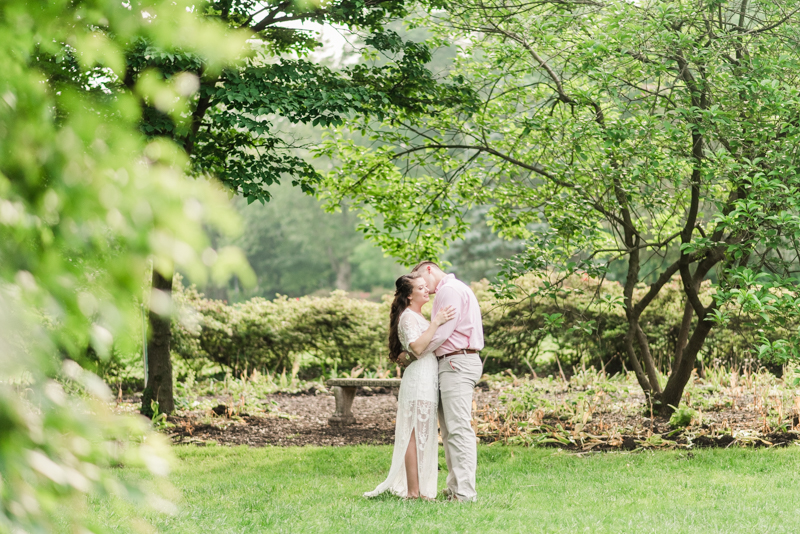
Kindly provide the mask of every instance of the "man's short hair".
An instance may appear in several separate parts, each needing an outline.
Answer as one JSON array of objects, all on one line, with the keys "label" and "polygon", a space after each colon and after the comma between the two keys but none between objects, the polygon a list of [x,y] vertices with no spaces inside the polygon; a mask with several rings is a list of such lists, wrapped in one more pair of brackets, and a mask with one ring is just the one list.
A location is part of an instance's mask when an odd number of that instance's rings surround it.
[{"label": "man's short hair", "polygon": [[440,270],[442,269],[438,266],[438,264],[432,261],[423,261],[419,263],[410,271],[413,273],[417,272],[425,267],[430,265],[431,266],[435,267]]}]

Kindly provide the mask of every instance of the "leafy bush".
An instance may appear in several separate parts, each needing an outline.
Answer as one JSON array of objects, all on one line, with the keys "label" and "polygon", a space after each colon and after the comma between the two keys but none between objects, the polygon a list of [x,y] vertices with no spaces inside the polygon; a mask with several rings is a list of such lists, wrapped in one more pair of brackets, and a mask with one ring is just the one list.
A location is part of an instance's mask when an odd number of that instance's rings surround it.
[{"label": "leafy bush", "polygon": [[[599,280],[586,276],[571,276],[560,282],[553,276],[549,279],[529,274],[514,281],[521,299],[509,300],[495,298],[486,280],[472,285],[483,311],[487,361],[486,370],[491,373],[504,369],[525,370],[532,368],[546,338],[553,339],[558,347],[558,357],[562,363],[571,366],[581,363],[614,372],[623,369],[627,362],[624,347],[626,319],[621,306],[622,288],[619,283]],[[668,370],[674,356],[684,305],[679,276],[667,283],[653,302],[644,312],[640,321],[647,336],[654,359],[663,371]],[[700,355],[700,364],[708,366],[719,365],[742,367],[756,360],[757,347],[764,335],[748,316],[740,314],[725,326],[713,328]],[[700,297],[705,303],[714,298],[714,291],[706,281],[700,288]],[[555,298],[542,296],[554,283],[560,286]],[[634,300],[639,299],[648,289],[642,283],[634,292]],[[783,332],[778,329],[770,334],[780,337]]]},{"label": "leafy bush", "polygon": [[[183,288],[178,280],[174,293],[181,312],[174,325],[174,351],[190,365],[202,365],[209,360],[238,372],[256,368],[272,372],[299,365],[297,359],[303,357],[303,366],[320,368],[381,367],[386,364],[388,325],[388,294],[381,304],[349,298],[342,292],[334,292],[328,297],[279,298],[272,301],[259,298],[233,305],[217,300],[207,299],[193,287]],[[486,342],[484,353],[486,372],[542,370],[541,356],[547,343],[556,344],[559,361],[569,369],[578,363],[616,373],[627,365],[623,342],[626,320],[620,305],[623,290],[618,283],[576,276],[561,281],[556,299],[539,295],[539,290],[557,282],[527,274],[516,281],[521,300],[496,299],[487,280],[471,284],[482,309]],[[677,278],[665,286],[643,315],[641,322],[648,337],[654,358],[663,371],[670,367],[683,311],[682,293]],[[703,365],[723,364],[740,367],[750,360],[761,334],[743,316],[725,326],[713,330],[701,355]],[[709,302],[714,292],[707,283],[701,287],[701,298]],[[635,291],[634,298],[639,298],[646,288],[642,286]]]},{"label": "leafy bush", "polygon": [[184,288],[177,279],[173,293],[180,312],[173,325],[173,350],[182,358],[191,361],[209,360],[239,372],[256,368],[275,372],[284,367],[292,367],[301,356],[310,356],[311,363],[322,367],[374,367],[387,360],[388,305],[350,298],[342,291],[335,291],[328,297],[304,297],[291,299],[282,296],[272,301],[258,298],[228,306],[224,301],[206,299],[195,287]]},{"label": "leafy bush", "polygon": [[[104,531],[104,525],[91,522],[85,514],[87,495],[115,495],[135,500],[141,513],[149,505],[165,510],[161,491],[125,482],[109,467],[121,465],[146,468],[153,475],[166,475],[167,440],[154,434],[142,419],[115,415],[108,409],[111,393],[97,376],[79,366],[107,361],[113,346],[126,353],[136,351],[128,328],[139,315],[131,304],[141,291],[138,278],[150,260],[165,273],[180,268],[201,278],[210,270],[199,258],[209,245],[203,228],[232,229],[225,197],[207,180],[186,180],[187,159],[181,148],[162,139],[146,139],[139,129],[142,110],[155,106],[179,119],[188,97],[154,73],[147,84],[128,85],[126,63],[133,42],[146,42],[155,50],[191,54],[210,71],[220,68],[228,52],[241,50],[243,41],[180,0],[138,2],[62,0],[43,2],[5,0],[0,3],[0,217],[0,532]],[[147,531],[151,526],[137,519],[138,527]]]},{"label": "leafy bush", "polygon": [[669,423],[673,428],[684,428],[690,425],[693,419],[695,419],[698,415],[697,411],[687,406],[681,406],[674,411],[670,418]]}]

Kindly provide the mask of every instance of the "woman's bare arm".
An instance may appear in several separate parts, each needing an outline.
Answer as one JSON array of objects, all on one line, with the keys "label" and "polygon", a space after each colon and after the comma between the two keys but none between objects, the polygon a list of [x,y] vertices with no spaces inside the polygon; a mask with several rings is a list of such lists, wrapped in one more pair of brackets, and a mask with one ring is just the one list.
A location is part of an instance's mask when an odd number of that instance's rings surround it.
[{"label": "woman's bare arm", "polygon": [[438,327],[455,317],[455,309],[452,305],[447,307],[439,311],[436,316],[432,319],[430,324],[426,331],[418,338],[414,341],[409,343],[409,347],[411,350],[415,359],[419,357],[419,355],[423,354],[425,349],[428,345],[433,337]]}]

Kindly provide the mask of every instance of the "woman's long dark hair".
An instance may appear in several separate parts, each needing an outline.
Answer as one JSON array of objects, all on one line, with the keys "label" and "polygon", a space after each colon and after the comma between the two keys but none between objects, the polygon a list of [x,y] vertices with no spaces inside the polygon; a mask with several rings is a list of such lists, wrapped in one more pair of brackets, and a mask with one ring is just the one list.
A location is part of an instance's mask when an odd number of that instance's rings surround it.
[{"label": "woman's long dark hair", "polygon": [[390,315],[389,342],[389,359],[393,362],[397,362],[398,357],[404,350],[400,341],[398,333],[398,327],[399,319],[401,315],[409,305],[409,298],[413,292],[414,286],[413,281],[421,277],[419,273],[413,273],[409,275],[404,275],[398,278],[395,283],[396,287],[395,297],[391,305]]}]

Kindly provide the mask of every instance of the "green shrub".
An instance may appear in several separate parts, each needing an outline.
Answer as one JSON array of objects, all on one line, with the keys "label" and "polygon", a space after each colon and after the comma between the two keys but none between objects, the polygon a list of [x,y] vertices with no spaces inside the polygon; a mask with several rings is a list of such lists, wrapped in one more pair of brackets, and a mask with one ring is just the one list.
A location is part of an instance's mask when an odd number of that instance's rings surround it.
[{"label": "green shrub", "polygon": [[271,301],[258,297],[242,303],[230,305],[218,300],[205,299],[194,287],[185,288],[176,280],[174,293],[180,311],[173,325],[173,352],[187,360],[209,360],[227,367],[237,372],[255,368],[275,372],[285,367],[291,368],[300,356],[307,356],[322,369],[330,367],[378,366],[381,360],[387,361],[388,305],[350,298],[342,291],[335,291],[328,297],[305,297],[290,299],[283,296]]},{"label": "green shrub", "polygon": [[[237,372],[256,368],[271,372],[294,367],[302,356],[304,367],[319,368],[383,367],[387,365],[387,348],[389,296],[380,304],[347,297],[344,292],[335,292],[326,297],[278,298],[272,301],[257,298],[231,306],[222,301],[207,299],[193,287],[185,288],[177,281],[174,295],[180,311],[174,325],[174,352],[191,366],[214,362]],[[555,346],[560,362],[569,374],[575,365],[603,368],[612,373],[622,370],[627,364],[623,343],[627,324],[621,307],[622,287],[617,283],[573,275],[562,282],[556,299],[538,296],[537,290],[552,281],[529,274],[516,281],[521,299],[513,301],[496,299],[487,280],[471,284],[483,312],[485,340],[485,371],[493,373],[509,369],[516,373],[543,369],[542,355],[546,346]],[[662,291],[642,315],[641,323],[657,365],[665,372],[669,370],[683,312],[681,284],[676,276]],[[740,367],[753,359],[751,351],[760,335],[745,317],[739,317],[723,328],[713,329],[700,355],[702,365],[711,366],[718,364]],[[701,287],[701,298],[709,302],[714,291],[706,284]],[[647,289],[643,284],[635,290],[634,299],[640,298]]]},{"label": "green shrub", "polygon": [[698,413],[692,408],[683,405],[674,411],[670,418],[669,423],[673,428],[684,428],[690,425],[694,419],[698,416]]},{"label": "green shrub", "polygon": [[[624,338],[627,326],[624,312],[619,304],[622,298],[622,288],[619,283],[599,280],[587,277],[571,276],[560,283],[556,299],[537,296],[538,289],[557,281],[530,274],[516,280],[519,294],[525,296],[516,301],[498,300],[491,293],[488,281],[472,284],[483,311],[487,361],[485,367],[488,372],[510,369],[524,371],[535,366],[536,359],[542,352],[543,342],[549,338],[556,342],[560,362],[569,367],[580,364],[601,368],[613,372],[623,369],[627,362],[624,347]],[[652,355],[661,371],[668,371],[673,357],[684,305],[680,279],[676,276],[667,284],[642,315],[641,324],[649,342]],[[761,334],[746,315],[738,315],[724,327],[714,327],[699,356],[700,364],[706,366],[723,365],[737,368],[756,363],[755,352]],[[710,302],[715,292],[706,281],[699,290],[702,301]],[[642,284],[634,290],[634,300],[640,299],[649,288]],[[782,331],[778,330],[770,334],[779,337]]]}]

